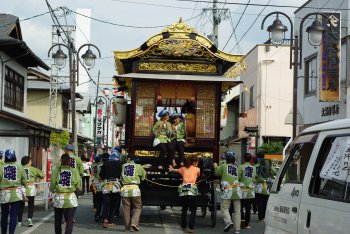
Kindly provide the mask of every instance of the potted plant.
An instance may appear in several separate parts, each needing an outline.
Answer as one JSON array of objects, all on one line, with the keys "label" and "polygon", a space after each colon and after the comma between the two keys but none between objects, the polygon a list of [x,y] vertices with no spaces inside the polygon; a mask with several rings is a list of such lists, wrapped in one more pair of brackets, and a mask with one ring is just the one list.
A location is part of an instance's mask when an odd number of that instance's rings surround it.
[{"label": "potted plant", "polygon": [[263,143],[258,149],[258,151],[264,152],[266,160],[267,159],[282,161],[283,159],[283,154],[282,156],[284,145],[283,147],[283,143],[280,141],[272,141],[268,143]]}]

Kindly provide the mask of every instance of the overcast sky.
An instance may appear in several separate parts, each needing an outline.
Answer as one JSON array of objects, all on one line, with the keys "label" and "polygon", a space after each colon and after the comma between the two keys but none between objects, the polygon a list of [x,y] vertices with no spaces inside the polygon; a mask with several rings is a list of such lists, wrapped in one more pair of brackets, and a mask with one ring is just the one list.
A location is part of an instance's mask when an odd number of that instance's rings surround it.
[{"label": "overcast sky", "polygon": [[[188,23],[193,26],[202,34],[206,36],[211,33],[212,26],[211,15],[203,12],[202,8],[208,8],[213,5],[209,3],[182,2],[175,0],[97,0],[48,0],[53,9],[63,6],[75,11],[79,8],[90,8],[92,17],[112,23],[140,27],[162,26],[154,28],[143,28],[123,27],[91,20],[91,43],[95,44],[100,50],[103,58],[96,63],[90,74],[95,80],[100,69],[102,82],[110,82],[112,76],[116,74],[112,50],[129,50],[137,48],[151,36],[160,32],[164,26],[176,22],[181,16],[185,20],[190,19]],[[227,8],[230,13],[222,21],[219,27],[219,48],[227,52],[243,54],[248,52],[255,44],[265,42],[268,38],[268,32],[260,30],[262,18],[268,13],[277,10],[282,11],[292,17],[296,8],[284,8],[253,6],[248,6],[246,10],[245,6],[219,3],[218,8]],[[49,65],[51,65],[51,60],[47,58],[47,53],[51,45],[51,29],[53,22],[49,13],[36,18],[21,21],[23,39],[35,53]],[[45,0],[1,0],[1,13],[17,15],[21,20],[47,12],[48,10]],[[301,6],[307,0],[240,0],[236,1],[227,0],[227,3],[233,2],[278,5]],[[234,36],[228,41],[233,29],[238,23],[244,9],[245,13],[235,30],[238,41],[243,37],[238,46]],[[73,13],[66,16],[68,24],[75,24],[76,15]],[[247,32],[252,23],[256,20],[251,30]],[[57,11],[57,15],[61,15],[62,11]],[[272,22],[266,22],[265,28]],[[64,17],[59,22],[64,23]],[[225,0],[219,0],[219,2],[225,2]]]}]

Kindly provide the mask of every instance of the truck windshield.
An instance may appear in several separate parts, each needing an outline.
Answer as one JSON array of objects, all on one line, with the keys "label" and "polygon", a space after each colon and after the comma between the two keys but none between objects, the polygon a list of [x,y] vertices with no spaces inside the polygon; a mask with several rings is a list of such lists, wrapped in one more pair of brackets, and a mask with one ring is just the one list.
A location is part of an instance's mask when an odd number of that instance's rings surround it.
[{"label": "truck windshield", "polygon": [[312,133],[298,136],[289,149],[286,157],[286,161],[282,169],[282,173],[278,179],[277,191],[279,191],[281,187],[285,183],[302,183],[304,178],[305,172],[311,155],[319,133]]}]

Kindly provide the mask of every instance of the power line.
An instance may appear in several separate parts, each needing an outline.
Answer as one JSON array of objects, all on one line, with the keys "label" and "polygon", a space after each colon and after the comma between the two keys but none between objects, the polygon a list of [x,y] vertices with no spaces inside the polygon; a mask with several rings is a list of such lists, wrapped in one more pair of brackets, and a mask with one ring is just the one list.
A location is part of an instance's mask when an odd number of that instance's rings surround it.
[{"label": "power line", "polygon": [[[163,28],[169,26],[169,25],[150,26],[140,26],[128,25],[111,22],[104,20],[99,19],[94,17],[90,17],[72,10],[68,8],[66,9],[76,14],[99,22],[108,24],[121,27],[133,28],[140,29],[161,28]],[[185,20],[183,21],[188,21],[198,17],[201,14],[199,14],[195,16]]]},{"label": "power line", "polygon": [[[191,10],[196,11],[194,10],[201,11],[198,9],[189,8],[185,7],[181,7],[168,5],[158,4],[151,3],[137,2],[133,1],[119,0],[112,0],[114,1],[133,4],[139,5],[154,6],[168,8],[178,9]],[[198,4],[197,2],[196,4]],[[196,8],[196,6],[194,7]]]},{"label": "power line", "polygon": [[[249,4],[251,0],[248,0],[248,2],[243,11],[235,27],[234,27],[232,32],[224,46],[223,49],[224,50],[234,34],[235,34],[235,32],[240,22],[243,17],[245,12],[249,5],[247,4]],[[237,38],[236,39],[237,41]]]},{"label": "power line", "polygon": [[[312,9],[319,10],[319,7],[305,6],[300,7],[302,6],[285,5],[267,4],[249,3],[250,4],[244,3],[232,2],[228,2],[225,4],[232,5],[239,5],[244,6],[248,5],[250,6],[265,7],[270,6],[268,7],[285,8],[292,8],[297,9],[301,8],[308,9]],[[211,3],[211,1],[207,0],[172,0],[175,1],[183,2],[204,3]],[[339,8],[338,10],[346,10],[350,10],[350,9],[346,8],[342,9]],[[333,10],[337,10],[336,8],[325,8],[328,9]],[[216,3],[226,3],[221,1],[219,1]]]},{"label": "power line", "polygon": [[269,3],[273,0],[269,0],[265,7],[260,11],[260,13],[255,19],[251,25],[247,30],[236,44],[230,51],[230,53],[233,51],[242,40],[251,29],[254,25],[255,23],[258,19],[260,15],[269,5]]}]

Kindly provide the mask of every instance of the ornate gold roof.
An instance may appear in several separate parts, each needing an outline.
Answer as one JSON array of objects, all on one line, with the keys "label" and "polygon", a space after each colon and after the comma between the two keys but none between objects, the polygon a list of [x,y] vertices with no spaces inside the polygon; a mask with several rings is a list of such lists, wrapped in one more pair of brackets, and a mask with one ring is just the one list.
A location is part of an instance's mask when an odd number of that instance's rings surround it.
[{"label": "ornate gold roof", "polygon": [[193,57],[211,62],[221,61],[232,65],[243,60],[243,55],[235,55],[226,53],[217,49],[208,38],[197,33],[197,31],[186,23],[180,18],[179,22],[170,25],[164,28],[161,33],[155,35],[150,38],[140,47],[136,49],[128,51],[114,51],[115,62],[119,75],[129,71],[125,71],[125,65],[131,61],[139,58],[140,60],[164,57],[178,58],[185,57]]}]

